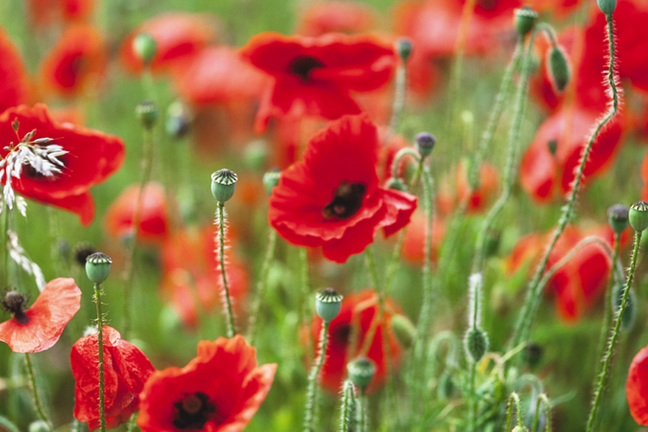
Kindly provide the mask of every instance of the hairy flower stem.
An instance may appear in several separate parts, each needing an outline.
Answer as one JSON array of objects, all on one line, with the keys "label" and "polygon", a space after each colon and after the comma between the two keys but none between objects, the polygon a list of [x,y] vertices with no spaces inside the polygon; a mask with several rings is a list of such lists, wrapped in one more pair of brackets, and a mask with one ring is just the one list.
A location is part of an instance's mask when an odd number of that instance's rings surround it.
[{"label": "hairy flower stem", "polygon": [[3,218],[2,232],[3,258],[2,288],[7,287],[10,279],[9,274],[10,268],[9,251],[8,232],[10,227],[9,224],[9,210],[3,199],[2,206],[2,220]]},{"label": "hairy flower stem", "polygon": [[98,362],[99,384],[99,400],[100,422],[100,432],[106,432],[105,407],[105,387],[104,364],[103,335],[103,318],[101,296],[102,293],[100,284],[94,284],[94,301],[96,305],[98,334]]},{"label": "hairy flower stem", "polygon": [[522,419],[521,402],[518,394],[514,392],[509,396],[508,403],[507,417],[506,432],[511,431],[512,415],[513,406],[515,405],[517,416],[518,426],[521,428],[525,427],[523,426]]},{"label": "hairy flower stem", "polygon": [[642,231],[635,231],[635,242],[628,274],[626,284],[624,288],[621,305],[616,315],[613,329],[608,343],[606,352],[603,358],[603,366],[596,385],[591,409],[587,423],[586,432],[593,432],[594,424],[608,376],[612,356],[620,330],[624,313],[627,305],[629,294],[634,278],[641,239],[642,235]]},{"label": "hairy flower stem", "polygon": [[537,398],[534,417],[531,432],[536,432],[538,424],[541,403],[544,404],[545,409],[546,423],[546,427],[545,432],[551,432],[552,419],[551,412],[551,404],[546,394],[542,393]]},{"label": "hairy flower stem", "polygon": [[614,246],[614,252],[612,260],[612,266],[610,274],[610,278],[607,291],[605,295],[604,315],[604,319],[599,340],[599,348],[596,350],[599,357],[603,355],[605,348],[610,327],[612,323],[614,312],[614,306],[612,297],[616,281],[615,272],[615,267],[620,255],[620,244],[621,236],[619,233],[615,233]]},{"label": "hairy flower stem", "polygon": [[271,264],[274,258],[277,240],[277,232],[272,228],[269,233],[269,239],[264,259],[261,270],[261,272],[254,301],[251,308],[248,326],[248,336],[250,343],[250,345],[255,346],[254,342],[256,337],[256,325],[258,321],[258,317],[263,296],[267,285],[269,272]]},{"label": "hairy flower stem", "polygon": [[227,282],[225,263],[225,216],[224,203],[218,201],[217,206],[217,217],[219,248],[219,261],[221,273],[221,277],[224,293],[226,308],[225,308],[227,332],[228,338],[232,338],[236,333],[230,294]]},{"label": "hairy flower stem", "polygon": [[604,118],[598,122],[583,151],[579,166],[569,198],[568,203],[562,207],[562,212],[556,229],[549,245],[543,257],[537,267],[527,290],[527,296],[515,328],[511,346],[516,346],[527,340],[530,326],[535,314],[533,306],[542,293],[539,287],[540,280],[548,264],[550,255],[559,239],[573,215],[585,168],[587,162],[595,140],[603,128],[618,112],[620,96],[616,86],[615,67],[615,48],[612,16],[608,14],[607,19],[608,40],[609,44],[608,84],[612,97],[611,106]]},{"label": "hairy flower stem", "polygon": [[317,380],[320,372],[325,360],[330,322],[324,322],[321,333],[320,342],[321,347],[319,355],[309,375],[308,382],[307,400],[305,409],[304,432],[312,432],[315,430],[317,422],[317,417],[315,414],[315,407],[317,398],[318,388]]},{"label": "hairy flower stem", "polygon": [[388,137],[397,133],[399,128],[406,97],[407,71],[405,60],[397,67],[395,82],[395,90],[393,108]]},{"label": "hairy flower stem", "polygon": [[350,380],[345,380],[343,387],[342,396],[341,416],[339,432],[350,432],[354,429],[353,426],[354,420],[353,418],[355,414],[354,405],[355,401],[353,385]]},{"label": "hairy flower stem", "polygon": [[369,432],[369,424],[367,404],[368,403],[367,398],[362,389],[358,398],[359,414],[359,421],[358,428],[359,432]]},{"label": "hairy flower stem", "polygon": [[29,376],[29,380],[32,388],[32,393],[34,401],[34,407],[40,419],[47,424],[48,429],[50,432],[53,430],[50,422],[46,416],[43,409],[38,392],[37,384],[36,382],[34,370],[32,365],[29,353],[25,353],[25,362],[27,371]]},{"label": "hairy flower stem", "polygon": [[476,432],[477,430],[476,420],[477,414],[477,399],[475,394],[475,390],[476,370],[477,366],[476,362],[470,362],[470,368],[468,388],[468,400],[469,414],[468,418],[469,426],[469,430],[472,432]]}]

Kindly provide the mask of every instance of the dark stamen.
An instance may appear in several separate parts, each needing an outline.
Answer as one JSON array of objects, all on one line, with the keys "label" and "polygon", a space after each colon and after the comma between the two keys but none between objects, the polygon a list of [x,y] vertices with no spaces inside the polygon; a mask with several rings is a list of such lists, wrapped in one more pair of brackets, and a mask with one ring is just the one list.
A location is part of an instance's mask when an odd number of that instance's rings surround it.
[{"label": "dark stamen", "polygon": [[202,430],[207,422],[213,417],[217,410],[215,405],[204,392],[197,392],[190,395],[186,393],[184,398],[174,404],[175,411],[172,423],[176,428],[184,430]]},{"label": "dark stamen", "polygon": [[366,186],[361,183],[349,183],[343,180],[340,185],[334,192],[334,199],[322,209],[322,214],[326,220],[333,219],[339,220],[349,218],[353,216],[359,211],[362,206],[363,200],[366,190]]},{"label": "dark stamen", "polygon": [[[57,174],[55,173],[51,176],[46,176],[37,171],[30,163],[24,166],[22,171],[24,175],[32,179],[42,179],[44,178],[52,180],[56,178]],[[64,156],[59,156],[55,159],[58,159],[65,167],[66,163]]]},{"label": "dark stamen", "polygon": [[29,317],[25,314],[23,309],[29,299],[16,291],[7,291],[4,296],[0,304],[5,311],[13,314],[15,319],[19,324],[24,325],[29,322]]},{"label": "dark stamen", "polygon": [[289,72],[298,76],[305,82],[309,81],[311,71],[315,69],[324,67],[324,64],[316,58],[311,56],[303,56],[295,58],[290,64],[289,67]]}]

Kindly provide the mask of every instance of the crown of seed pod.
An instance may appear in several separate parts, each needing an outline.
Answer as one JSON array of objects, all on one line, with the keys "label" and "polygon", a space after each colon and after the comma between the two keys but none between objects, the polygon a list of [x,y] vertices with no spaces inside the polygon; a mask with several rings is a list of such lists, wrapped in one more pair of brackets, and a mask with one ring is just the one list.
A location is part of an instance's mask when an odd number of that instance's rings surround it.
[{"label": "crown of seed pod", "polygon": [[153,37],[147,33],[139,33],[133,40],[132,45],[133,49],[137,56],[141,59],[143,63],[147,65],[151,63],[154,59],[157,53],[157,44]]},{"label": "crown of seed pod", "polygon": [[477,327],[471,327],[466,333],[464,339],[464,344],[466,352],[470,359],[475,363],[480,361],[488,350],[489,342],[487,335],[483,330]]},{"label": "crown of seed pod", "polygon": [[351,362],[347,364],[347,370],[349,379],[363,392],[364,392],[371,382],[376,372],[376,366],[373,361],[361,355]]},{"label": "crown of seed pod", "polygon": [[559,46],[555,46],[551,48],[548,61],[550,80],[555,90],[560,93],[564,90],[569,82],[571,74],[570,69],[565,52]]},{"label": "crown of seed pod", "polygon": [[606,15],[612,15],[615,10],[617,2],[616,0],[597,0],[597,3],[600,10]]},{"label": "crown of seed pod", "polygon": [[620,204],[616,204],[608,208],[607,212],[608,218],[609,223],[613,230],[619,235],[625,230],[628,224],[629,216],[629,209],[624,205]]},{"label": "crown of seed pod", "polygon": [[515,9],[514,14],[515,15],[514,22],[519,35],[522,37],[526,36],[534,27],[538,19],[538,14],[534,10],[527,6],[517,9]]},{"label": "crown of seed pod", "polygon": [[648,226],[648,203],[640,200],[633,203],[629,210],[629,222],[631,226],[634,230],[639,232],[645,230]]},{"label": "crown of seed pod", "polygon": [[419,153],[422,157],[426,157],[431,154],[435,146],[436,142],[436,138],[432,135],[426,132],[422,132],[416,136],[415,141],[416,148]]},{"label": "crown of seed pod", "polygon": [[212,194],[219,203],[224,203],[230,199],[233,195],[238,177],[234,172],[227,169],[222,169],[215,172],[211,175],[212,182],[211,187]]},{"label": "crown of seed pod", "polygon": [[343,296],[332,288],[325,288],[316,294],[316,310],[318,314],[327,324],[338,316],[341,306]]},{"label": "crown of seed pod", "polygon": [[111,268],[112,260],[109,256],[97,251],[87,257],[85,267],[88,278],[96,284],[100,284],[108,278]]},{"label": "crown of seed pod", "polygon": [[404,64],[408,60],[411,55],[413,47],[412,43],[409,39],[405,38],[400,38],[396,43],[396,49]]},{"label": "crown of seed pod", "polygon": [[147,100],[137,105],[136,110],[136,115],[142,124],[146,129],[150,129],[154,126],[157,121],[158,117],[158,110],[156,105],[151,101]]}]

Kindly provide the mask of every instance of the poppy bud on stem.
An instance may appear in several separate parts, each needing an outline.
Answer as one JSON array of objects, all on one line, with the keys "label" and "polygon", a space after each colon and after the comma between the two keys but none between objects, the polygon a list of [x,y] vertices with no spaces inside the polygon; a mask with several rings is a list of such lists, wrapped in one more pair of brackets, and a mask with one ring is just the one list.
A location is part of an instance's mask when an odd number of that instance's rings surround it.
[{"label": "poppy bud on stem", "polygon": [[517,424],[516,428],[524,428],[523,419],[522,420],[521,402],[518,394],[514,392],[509,396],[508,401],[507,420],[506,427],[506,431],[511,431],[512,421],[512,416],[513,406],[515,406],[517,417],[518,424]]},{"label": "poppy bud on stem", "polygon": [[396,72],[396,82],[392,116],[390,124],[390,135],[397,133],[401,117],[405,102],[407,78],[407,61],[410,57],[413,48],[411,41],[405,38],[397,40],[395,48],[402,61],[399,65]]}]

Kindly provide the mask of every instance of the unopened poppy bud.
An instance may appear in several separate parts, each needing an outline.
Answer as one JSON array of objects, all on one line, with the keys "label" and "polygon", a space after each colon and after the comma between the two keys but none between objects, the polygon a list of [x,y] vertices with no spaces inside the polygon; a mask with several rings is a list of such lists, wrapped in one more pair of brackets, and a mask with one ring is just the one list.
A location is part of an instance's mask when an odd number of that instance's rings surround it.
[{"label": "unopened poppy bud", "polygon": [[268,156],[268,151],[266,146],[263,140],[255,140],[248,145],[245,150],[244,156],[244,160],[246,167],[252,170],[257,171],[261,171],[265,164]]},{"label": "unopened poppy bud", "polygon": [[327,324],[338,316],[341,306],[343,296],[332,288],[325,288],[316,294],[316,309],[317,313]]},{"label": "unopened poppy bud", "polygon": [[555,90],[560,93],[565,89],[570,79],[570,70],[566,55],[560,47],[554,46],[550,51],[548,63],[549,67],[549,74],[550,80]]},{"label": "unopened poppy bud", "polygon": [[486,234],[484,249],[485,256],[490,257],[496,255],[499,248],[501,236],[501,232],[493,229],[489,229]]},{"label": "unopened poppy bud", "polygon": [[108,278],[110,272],[112,261],[110,257],[100,252],[91,254],[87,257],[85,267],[87,276],[93,283],[100,284]]},{"label": "unopened poppy bud", "polygon": [[136,110],[136,115],[142,124],[146,129],[150,129],[154,126],[156,122],[158,117],[158,113],[157,106],[151,101],[145,101],[137,105]]},{"label": "unopened poppy bud", "polygon": [[376,366],[373,361],[363,356],[361,356],[346,365],[349,378],[363,393],[372,381],[376,371]]},{"label": "unopened poppy bud", "polygon": [[182,138],[188,134],[190,130],[191,120],[190,114],[185,106],[180,102],[176,101],[170,105],[167,111],[167,116],[165,125],[165,129],[168,135],[174,138],[178,139]]},{"label": "unopened poppy bud", "polygon": [[[621,323],[621,328],[623,331],[627,331],[631,330],[634,324],[636,316],[636,298],[634,292],[634,290],[630,289],[624,314]],[[613,298],[613,304],[615,313],[619,312],[622,302],[623,294],[625,286],[622,282],[614,285],[612,294]]]},{"label": "unopened poppy bud", "polygon": [[538,18],[538,14],[534,10],[527,6],[514,10],[515,17],[514,22],[519,35],[522,37],[526,36],[533,28],[536,23]]},{"label": "unopened poppy bud", "polygon": [[132,45],[134,51],[144,64],[150,64],[154,59],[157,53],[157,44],[153,37],[147,33],[139,33],[133,40]]},{"label": "unopened poppy bud", "polygon": [[417,135],[415,139],[416,147],[417,150],[422,157],[426,157],[431,154],[435,146],[436,142],[436,138],[432,135],[426,132],[422,132]]},{"label": "unopened poppy bud", "polygon": [[528,428],[525,427],[527,426],[518,426],[520,425],[516,426],[512,429],[512,432],[529,432]]},{"label": "unopened poppy bud", "polygon": [[608,208],[610,209],[607,211],[609,223],[613,230],[619,235],[625,230],[628,224],[629,214],[629,209],[625,206],[621,204],[616,204]]},{"label": "unopened poppy bud", "polygon": [[215,172],[211,175],[212,182],[211,187],[212,194],[219,203],[224,203],[230,199],[233,195],[238,177],[234,172],[227,169],[222,169]]},{"label": "unopened poppy bud", "polygon": [[645,230],[648,226],[648,203],[640,200],[632,204],[629,210],[629,222],[631,226],[635,231],[639,232]]},{"label": "unopened poppy bud", "polygon": [[606,15],[612,15],[615,10],[617,1],[615,0],[597,0],[597,3],[600,10]]},{"label": "unopened poppy bud", "polygon": [[523,353],[523,359],[530,367],[534,367],[538,365],[542,359],[543,354],[543,350],[542,346],[536,343],[528,343],[525,347]]},{"label": "unopened poppy bud", "polygon": [[489,344],[488,338],[485,332],[477,327],[472,327],[465,333],[464,342],[465,349],[468,355],[473,362],[476,363],[480,361],[488,350]]},{"label": "unopened poppy bud", "polygon": [[391,325],[395,335],[397,339],[405,348],[409,348],[412,344],[416,334],[416,328],[409,318],[404,315],[397,314],[391,318]]},{"label": "unopened poppy bud", "polygon": [[278,185],[281,174],[281,170],[277,168],[273,168],[264,174],[263,181],[264,186],[268,195],[272,195],[272,189]]},{"label": "unopened poppy bud", "polygon": [[450,374],[444,371],[440,376],[438,381],[437,388],[437,394],[440,399],[451,399],[455,390],[455,385]]},{"label": "unopened poppy bud", "polygon": [[550,154],[555,157],[556,156],[557,146],[558,143],[557,140],[553,139],[547,142],[547,144]]},{"label": "unopened poppy bud", "polygon": [[391,177],[393,178],[388,179],[388,180],[385,185],[386,188],[403,192],[407,192],[407,188],[406,186],[400,179]]},{"label": "unopened poppy bud", "polygon": [[408,60],[411,55],[413,47],[412,43],[409,39],[405,38],[400,38],[396,43],[396,48],[398,53],[404,64]]},{"label": "unopened poppy bud", "polygon": [[37,420],[29,424],[28,431],[29,432],[49,432],[50,430],[49,426],[48,425],[45,421],[41,420]]}]

